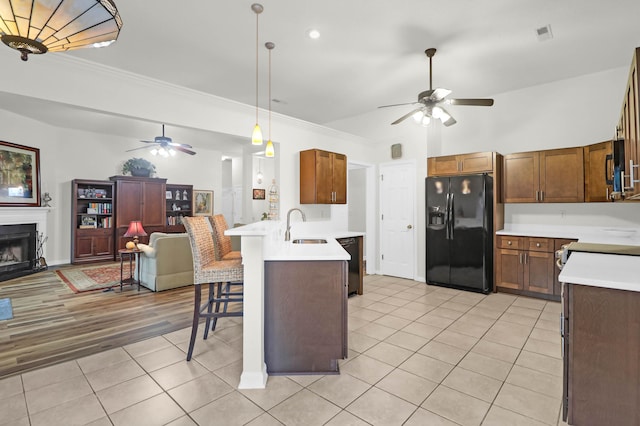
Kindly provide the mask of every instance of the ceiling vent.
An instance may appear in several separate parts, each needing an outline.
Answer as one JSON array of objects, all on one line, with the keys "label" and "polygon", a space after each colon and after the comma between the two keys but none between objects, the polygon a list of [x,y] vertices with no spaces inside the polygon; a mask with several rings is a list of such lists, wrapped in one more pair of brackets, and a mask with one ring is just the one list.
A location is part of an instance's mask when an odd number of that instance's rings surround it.
[{"label": "ceiling vent", "polygon": [[544,41],[549,40],[553,38],[553,36],[550,25],[546,25],[546,26],[538,28],[536,30],[538,41]]}]

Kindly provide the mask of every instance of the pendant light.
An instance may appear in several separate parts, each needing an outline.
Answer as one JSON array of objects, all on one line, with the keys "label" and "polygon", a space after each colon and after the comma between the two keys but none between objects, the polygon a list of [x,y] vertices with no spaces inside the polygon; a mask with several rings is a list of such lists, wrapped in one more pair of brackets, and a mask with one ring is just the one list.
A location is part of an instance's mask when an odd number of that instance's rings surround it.
[{"label": "pendant light", "polygon": [[271,105],[272,98],[271,93],[271,51],[275,48],[275,44],[271,42],[268,42],[264,44],[269,51],[268,77],[268,85],[269,107],[269,112],[268,119],[269,131],[268,129],[269,136],[265,151],[265,156],[271,158],[275,156],[274,146],[271,139],[271,116],[272,112]]},{"label": "pendant light", "polygon": [[59,0],[55,1],[33,0],[29,1],[21,0],[1,0],[0,5],[0,38],[4,44],[19,51],[23,61],[28,61],[28,54],[43,54],[49,51],[56,52],[88,47],[103,47],[109,45],[117,39],[122,25],[122,21],[114,2],[110,0]]},{"label": "pendant light", "polygon": [[259,28],[258,24],[259,18],[259,14],[263,12],[263,5],[256,3],[252,4],[251,8],[256,15],[256,123],[253,130],[252,137],[252,145],[262,145],[263,141],[262,131],[258,123],[258,60],[258,46],[259,42],[258,38],[259,32]]}]

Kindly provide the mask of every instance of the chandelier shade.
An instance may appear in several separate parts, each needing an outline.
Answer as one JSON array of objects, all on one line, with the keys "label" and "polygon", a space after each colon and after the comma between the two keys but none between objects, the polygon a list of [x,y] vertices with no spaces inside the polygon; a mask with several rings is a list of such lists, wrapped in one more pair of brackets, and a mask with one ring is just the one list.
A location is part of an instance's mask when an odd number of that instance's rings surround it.
[{"label": "chandelier shade", "polygon": [[8,46],[21,52],[21,58],[26,61],[29,54],[42,54],[49,51],[54,52],[64,51],[88,47],[103,47],[116,40],[122,27],[122,21],[114,2],[109,0],[0,0],[0,39]]}]

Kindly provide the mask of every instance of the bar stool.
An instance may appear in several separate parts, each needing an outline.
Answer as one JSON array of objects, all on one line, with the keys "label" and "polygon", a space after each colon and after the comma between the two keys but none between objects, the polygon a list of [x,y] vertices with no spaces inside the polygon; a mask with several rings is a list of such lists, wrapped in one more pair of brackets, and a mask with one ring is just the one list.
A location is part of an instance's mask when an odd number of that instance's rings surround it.
[{"label": "bar stool", "polygon": [[[206,318],[204,336],[207,340],[210,325],[213,332],[218,318],[224,317],[243,316],[243,310],[228,312],[228,303],[238,302],[243,303],[243,291],[232,289],[232,286],[242,285],[243,277],[243,266],[240,259],[222,260],[216,260],[213,234],[209,220],[203,216],[184,218],[183,223],[188,234],[193,258],[195,296],[192,329],[187,357],[187,362],[191,359],[200,318]],[[202,304],[201,284],[209,284],[209,294],[207,302]],[[220,312],[220,303],[225,307]],[[213,318],[213,325],[210,324]]]},{"label": "bar stool", "polygon": [[241,259],[241,252],[232,250],[231,238],[223,233],[229,228],[223,214],[219,214],[212,216],[208,216],[214,231],[215,249],[216,260],[224,260]]}]

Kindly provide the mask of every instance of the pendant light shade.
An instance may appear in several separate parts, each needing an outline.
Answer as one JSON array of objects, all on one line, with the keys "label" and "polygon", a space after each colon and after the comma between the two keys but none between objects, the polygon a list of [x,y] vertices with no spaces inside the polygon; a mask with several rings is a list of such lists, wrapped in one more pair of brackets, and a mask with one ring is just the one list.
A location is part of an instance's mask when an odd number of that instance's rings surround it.
[{"label": "pendant light shade", "polygon": [[275,155],[275,151],[274,146],[271,140],[269,139],[266,146],[265,151],[265,156],[271,158],[273,158]]},{"label": "pendant light shade", "polygon": [[116,40],[122,27],[122,21],[114,2],[109,0],[0,0],[0,38],[4,44],[21,52],[21,59],[26,62],[29,54],[42,54],[48,51],[56,52],[88,47],[105,47]]},{"label": "pendant light shade", "polygon": [[252,145],[263,145],[263,138],[261,129],[258,123],[258,69],[259,71],[258,62],[258,48],[259,40],[258,42],[259,30],[259,14],[263,12],[263,5],[256,3],[251,6],[252,11],[256,14],[256,78],[256,82],[255,86],[256,90],[256,123],[252,135]]},{"label": "pendant light shade", "polygon": [[272,114],[271,105],[272,98],[271,93],[271,51],[275,48],[275,44],[271,42],[267,42],[265,45],[269,52],[268,75],[268,82],[269,110],[269,114],[268,119],[269,123],[269,136],[265,151],[265,156],[271,158],[275,156],[274,146],[271,139],[271,112]]}]

